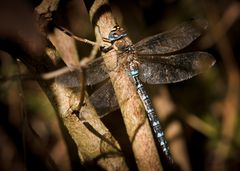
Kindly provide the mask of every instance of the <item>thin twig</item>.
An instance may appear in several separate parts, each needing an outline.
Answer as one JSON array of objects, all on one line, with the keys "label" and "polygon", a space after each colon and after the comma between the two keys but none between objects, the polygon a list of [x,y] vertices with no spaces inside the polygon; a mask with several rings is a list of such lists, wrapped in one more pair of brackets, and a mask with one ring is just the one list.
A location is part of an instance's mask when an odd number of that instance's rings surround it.
[{"label": "thin twig", "polygon": [[[55,78],[67,73],[72,72],[69,68],[69,67],[66,66],[59,69],[45,73],[41,74],[39,78],[46,80],[54,79]],[[95,58],[100,46],[98,45],[100,44],[95,44],[93,47],[93,48],[89,57],[85,57],[79,61],[80,65],[80,67],[79,68],[75,67],[73,71],[78,70],[79,70],[81,66],[81,68],[86,68],[88,64],[92,62]],[[21,80],[30,80],[37,79],[35,78],[39,76],[28,74],[14,74],[16,75],[8,76],[0,76],[0,82],[13,81],[17,80],[20,76]]]},{"label": "thin twig", "polygon": [[91,41],[87,39],[85,39],[75,35],[65,28],[60,26],[55,26],[62,31],[67,35],[81,42],[92,45],[93,46],[97,45],[97,43],[93,41]]},{"label": "thin twig", "polygon": [[69,68],[65,66],[66,67],[63,67],[59,69],[49,72],[39,75],[41,76],[39,77],[45,80],[47,80],[52,79],[67,73],[71,71],[70,70]]},{"label": "thin twig", "polygon": [[217,130],[212,126],[202,120],[195,115],[193,114],[185,114],[184,117],[185,118],[184,121],[186,121],[187,124],[196,130],[200,132],[204,135],[210,138],[211,138],[217,135]]},{"label": "thin twig", "polygon": [[79,62],[81,70],[80,71],[80,98],[77,110],[78,111],[80,112],[81,107],[83,106],[85,91],[85,69],[89,63],[93,61],[95,58],[99,49],[99,44],[96,43],[93,47],[91,51],[90,56],[86,58],[86,57],[84,58]]}]

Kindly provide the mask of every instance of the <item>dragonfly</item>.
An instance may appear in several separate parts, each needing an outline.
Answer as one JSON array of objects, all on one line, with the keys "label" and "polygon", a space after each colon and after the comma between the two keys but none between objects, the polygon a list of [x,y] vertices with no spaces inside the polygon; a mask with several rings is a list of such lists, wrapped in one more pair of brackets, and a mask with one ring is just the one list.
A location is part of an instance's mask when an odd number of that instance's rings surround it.
[{"label": "dragonfly", "polygon": [[[118,52],[121,59],[115,67],[119,67],[123,65],[136,87],[136,90],[143,104],[156,139],[159,143],[163,152],[169,161],[174,162],[161,125],[150,99],[142,83],[155,84],[163,84],[174,83],[189,79],[207,70],[214,65],[215,61],[214,57],[209,53],[200,51],[188,52],[182,52],[180,51],[188,46],[201,35],[207,28],[208,24],[206,20],[202,19],[195,19],[181,24],[168,31],[145,38],[134,45],[128,37],[126,31],[118,26],[115,26],[110,32],[107,41],[111,43],[111,46],[107,48],[107,51],[114,49]],[[95,107],[97,112],[102,116],[106,115],[119,108],[112,84],[109,80],[108,80],[90,96],[90,100]],[[111,72],[104,63],[102,57],[96,59],[86,67],[86,85],[93,85],[101,82],[105,80],[109,77],[108,72]],[[77,72],[75,72],[66,74],[55,79],[66,86],[71,87],[79,86],[79,80]],[[67,77],[72,77],[71,82],[69,84]]]}]

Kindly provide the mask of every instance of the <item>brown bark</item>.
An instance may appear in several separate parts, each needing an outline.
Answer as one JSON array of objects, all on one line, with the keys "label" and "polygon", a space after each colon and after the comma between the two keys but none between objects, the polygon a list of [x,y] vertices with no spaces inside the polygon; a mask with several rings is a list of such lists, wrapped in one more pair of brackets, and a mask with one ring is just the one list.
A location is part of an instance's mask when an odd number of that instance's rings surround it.
[{"label": "brown bark", "polygon": [[[87,94],[85,97],[85,105],[82,107],[80,112],[82,116],[86,118],[85,122],[80,121],[76,115],[72,113],[79,104],[79,88],[67,88],[52,79],[53,80],[45,80],[41,79],[40,74],[53,71],[58,67],[53,58],[46,55],[46,47],[53,47],[47,39],[47,33],[44,31],[49,21],[52,20],[51,13],[57,9],[58,1],[49,1],[45,0],[36,10],[36,14],[35,16],[29,11],[23,12],[25,15],[16,16],[17,20],[23,21],[32,27],[25,28],[20,25],[17,29],[21,29],[21,35],[15,34],[14,30],[5,35],[5,30],[0,30],[1,49],[6,51],[11,54],[15,58],[20,58],[28,68],[31,73],[36,76],[37,80],[47,95],[51,103],[55,109],[59,117],[58,118],[63,122],[72,138],[77,146],[78,153],[82,164],[92,164],[107,170],[128,170],[119,146],[115,139],[114,139],[98,117],[94,109],[88,101]],[[73,49],[72,56],[76,56],[74,47],[68,47]],[[33,20],[25,20],[28,18],[33,18]],[[13,12],[13,14],[9,13],[8,15],[15,15]],[[59,47],[63,49],[67,47]],[[75,59],[68,59],[73,61]],[[37,15],[37,19],[34,20]],[[26,37],[23,35],[29,35]]]},{"label": "brown bark", "polygon": [[[146,117],[145,110],[135,88],[126,72],[123,67],[119,67],[116,71],[109,73],[120,107],[125,124],[130,141],[132,143],[132,147],[134,154],[139,170],[161,170],[162,168],[157,151],[150,128],[149,123]],[[90,16],[95,28],[96,35],[98,35],[97,39],[102,41],[101,37],[107,38],[110,31],[116,24],[107,1],[105,0],[95,1],[94,0],[93,4],[88,5],[89,11]],[[109,58],[116,59],[118,54],[111,50],[111,56],[108,55],[108,52],[105,56],[106,65],[110,68],[116,64],[110,63],[117,60],[109,60]]]}]

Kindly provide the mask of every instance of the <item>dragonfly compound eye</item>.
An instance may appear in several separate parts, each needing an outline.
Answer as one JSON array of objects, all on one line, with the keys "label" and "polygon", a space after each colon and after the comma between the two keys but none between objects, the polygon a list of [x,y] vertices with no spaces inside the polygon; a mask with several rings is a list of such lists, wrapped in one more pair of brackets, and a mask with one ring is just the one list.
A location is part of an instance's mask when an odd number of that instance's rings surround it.
[{"label": "dragonfly compound eye", "polygon": [[120,39],[121,35],[119,35],[115,32],[117,31],[111,31],[108,37],[109,41],[113,43],[115,41]]},{"label": "dragonfly compound eye", "polygon": [[108,39],[111,43],[113,43],[118,40],[128,35],[127,34],[124,30],[125,29],[120,28],[119,26],[115,26],[109,34]]}]

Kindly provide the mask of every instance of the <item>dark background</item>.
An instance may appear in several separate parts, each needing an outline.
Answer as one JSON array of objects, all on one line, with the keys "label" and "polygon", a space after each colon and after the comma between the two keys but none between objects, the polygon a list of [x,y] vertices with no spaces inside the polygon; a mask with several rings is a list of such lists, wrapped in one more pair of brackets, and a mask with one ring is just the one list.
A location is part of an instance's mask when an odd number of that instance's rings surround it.
[{"label": "dark background", "polygon": [[[159,96],[162,88],[167,91],[175,110],[170,112],[172,117],[181,123],[183,130],[183,136],[186,142],[187,152],[192,170],[216,170],[220,168],[226,170],[240,170],[240,155],[239,117],[239,97],[240,87],[239,79],[240,49],[239,45],[240,37],[240,22],[239,18],[240,12],[240,2],[231,0],[150,0],[118,1],[110,1],[115,18],[120,26],[126,29],[133,42],[137,42],[143,38],[170,29],[183,22],[193,18],[205,18],[209,23],[209,27],[205,34],[189,48],[207,51],[215,57],[216,63],[211,69],[200,75],[184,82],[161,86],[147,86],[152,98]],[[49,163],[45,163],[42,158],[51,155],[57,168],[61,170],[71,170],[68,154],[55,113],[46,96],[35,81],[0,81],[0,170],[37,170],[47,170]],[[62,1],[54,16],[53,22],[70,30],[78,36],[94,40],[94,34],[84,3],[78,0]],[[0,70],[1,76],[10,76],[18,73],[20,67],[21,72],[28,73],[23,64],[16,64],[9,54],[0,50]],[[104,120],[105,124],[112,130],[117,140],[126,137],[121,131],[125,127],[122,125],[116,126],[120,117],[119,111],[114,113],[116,117],[107,116]],[[88,45],[77,43],[80,57],[87,56],[92,48]],[[25,146],[27,139],[25,135],[34,138],[36,143],[35,149]],[[0,16],[13,15],[18,6],[12,5],[5,14],[1,9]],[[23,1],[32,8],[36,7],[41,1]],[[44,146],[46,151],[45,156],[38,155],[38,146]],[[0,27],[5,28],[9,20],[4,20],[1,16]],[[121,148],[130,149],[127,140],[122,140],[126,146]],[[132,154],[128,150],[126,158],[132,158]],[[10,23],[13,30],[18,23]],[[37,135],[30,131],[34,129]]]}]

